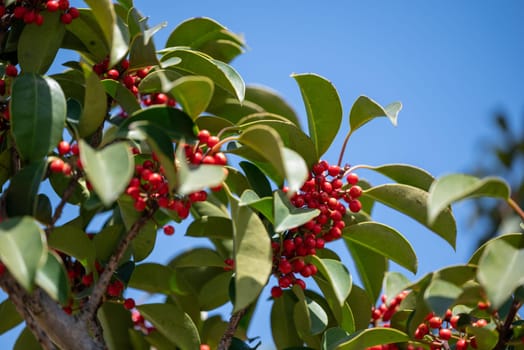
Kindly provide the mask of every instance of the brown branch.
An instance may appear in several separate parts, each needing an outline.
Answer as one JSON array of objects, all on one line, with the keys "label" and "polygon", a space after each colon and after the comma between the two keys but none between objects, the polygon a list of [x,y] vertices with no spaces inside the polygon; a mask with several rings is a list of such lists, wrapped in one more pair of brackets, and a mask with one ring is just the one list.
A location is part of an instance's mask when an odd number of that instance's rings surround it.
[{"label": "brown branch", "polygon": [[502,350],[506,349],[507,343],[511,336],[512,326],[513,321],[519,310],[522,305],[520,302],[515,299],[512,304],[504,323],[501,326],[497,327],[499,334],[499,338],[497,343],[493,350]]},{"label": "brown branch", "polygon": [[76,318],[65,313],[59,305],[47,294],[42,290],[38,288],[29,294],[19,283],[10,276],[7,271],[0,279],[0,286],[8,295],[26,321],[28,326],[43,347],[50,350],[58,348],[63,349],[96,350],[101,350],[105,349],[105,345],[93,339],[90,334],[85,324],[80,322]]},{"label": "brown branch", "polygon": [[131,241],[136,237],[142,228],[152,217],[154,214],[155,208],[144,213],[132,226],[121,241],[113,254],[110,258],[104,270],[100,276],[90,296],[88,301],[83,308],[81,316],[81,319],[88,322],[91,322],[95,319],[97,311],[102,302],[104,295],[113,275],[117,268],[119,262],[122,258],[130,245]]},{"label": "brown branch", "polygon": [[238,327],[240,321],[247,311],[247,307],[237,312],[232,315],[230,319],[227,327],[220,341],[218,346],[218,350],[228,350],[231,344],[232,339]]}]

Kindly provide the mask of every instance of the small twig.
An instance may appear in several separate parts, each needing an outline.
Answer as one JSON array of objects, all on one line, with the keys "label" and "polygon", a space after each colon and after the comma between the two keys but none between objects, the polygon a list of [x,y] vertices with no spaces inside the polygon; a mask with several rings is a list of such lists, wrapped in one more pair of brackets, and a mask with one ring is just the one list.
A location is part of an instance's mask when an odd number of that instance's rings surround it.
[{"label": "small twig", "polygon": [[524,223],[524,210],[511,198],[510,197],[507,201],[510,207],[520,216]]},{"label": "small twig", "polygon": [[82,312],[81,319],[88,322],[93,322],[93,320],[96,316],[97,311],[102,302],[103,297],[114,273],[116,270],[120,261],[127,250],[131,242],[138,234],[142,228],[152,217],[156,209],[153,209],[144,213],[132,226],[125,236],[120,242],[112,256],[111,256],[91,294],[88,301],[83,308]]},{"label": "small twig", "polygon": [[228,350],[231,344],[232,339],[238,327],[240,321],[247,311],[247,308],[244,308],[232,315],[230,319],[227,327],[220,341],[218,346],[218,350]]},{"label": "small twig", "polygon": [[343,143],[337,164],[340,168],[342,162],[345,151],[349,140],[351,135],[352,135],[352,131],[350,130],[346,136]]},{"label": "small twig", "polygon": [[506,344],[509,339],[511,332],[511,327],[515,317],[517,315],[518,311],[522,305],[522,304],[515,299],[512,304],[509,312],[506,318],[504,323],[501,327],[497,327],[499,334],[499,338],[497,343],[493,350],[503,350],[506,348]]}]

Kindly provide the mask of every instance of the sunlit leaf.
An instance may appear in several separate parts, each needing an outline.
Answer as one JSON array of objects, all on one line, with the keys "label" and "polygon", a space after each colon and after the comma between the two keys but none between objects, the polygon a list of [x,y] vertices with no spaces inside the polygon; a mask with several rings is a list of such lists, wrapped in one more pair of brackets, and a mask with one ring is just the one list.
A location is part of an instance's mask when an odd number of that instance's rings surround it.
[{"label": "sunlit leaf", "polygon": [[170,265],[175,268],[189,267],[210,266],[221,267],[225,267],[224,259],[215,251],[207,248],[194,248],[181,255]]},{"label": "sunlit leaf", "polygon": [[136,265],[128,285],[130,287],[152,293],[160,293],[169,294],[173,292],[170,282],[174,271],[172,268],[156,263],[144,263]]},{"label": "sunlit leaf", "polygon": [[398,272],[393,272],[389,271],[385,273],[384,282],[384,293],[387,297],[388,302],[391,302],[398,294],[406,289],[410,284],[409,279],[402,274]]},{"label": "sunlit leaf", "polygon": [[423,190],[428,191],[430,187],[434,180],[433,176],[426,171],[420,168],[411,165],[405,164],[386,164],[379,166],[373,167],[369,167],[369,168],[382,174],[392,179],[399,183],[419,188]]},{"label": "sunlit leaf", "polygon": [[185,235],[193,237],[205,237],[221,239],[233,239],[233,225],[231,219],[222,217],[203,216],[197,219],[190,223],[187,229]]},{"label": "sunlit leaf", "polygon": [[376,117],[387,117],[395,127],[397,124],[397,120],[398,114],[402,108],[402,104],[399,102],[394,102],[384,107],[373,100],[366,96],[360,96],[354,103],[351,109],[350,116],[350,125],[351,131],[354,131]]},{"label": "sunlit leaf", "polygon": [[320,259],[314,255],[311,258],[311,262],[317,267],[319,272],[325,280],[329,282],[340,306],[343,305],[351,290],[352,282],[351,276],[347,268],[339,261],[331,259]]},{"label": "sunlit leaf", "polygon": [[492,239],[481,246],[476,250],[470,259],[468,263],[477,265],[481,256],[486,248],[493,242],[497,240],[501,240],[508,244],[517,249],[524,249],[524,241],[522,233],[510,233],[501,235]]},{"label": "sunlit leaf", "polygon": [[407,341],[409,338],[406,334],[398,330],[390,328],[382,328],[378,327],[359,331],[350,335],[345,341],[338,345],[336,349],[343,350],[361,350],[372,346],[385,344],[398,343]]},{"label": "sunlit leaf", "polygon": [[106,79],[102,81],[102,85],[104,86],[106,93],[112,97],[122,108],[124,112],[130,115],[139,110],[140,109],[140,105],[137,100],[137,99],[130,90],[120,83],[114,80],[110,79]]},{"label": "sunlit leaf", "polygon": [[174,81],[170,91],[176,100],[181,105],[183,110],[194,120],[202,113],[205,111],[211,100],[214,90],[214,85],[212,80],[207,77],[201,76],[185,76]]},{"label": "sunlit leaf", "polygon": [[267,87],[256,85],[248,85],[246,89],[246,100],[251,101],[262,107],[267,112],[273,113],[281,116],[298,126],[299,122],[298,117],[293,109],[278,93]]},{"label": "sunlit leaf", "polygon": [[274,224],[276,232],[282,232],[299,226],[309,221],[318,216],[321,212],[317,209],[301,208],[296,208],[282,191],[275,191],[273,196],[274,200]]}]

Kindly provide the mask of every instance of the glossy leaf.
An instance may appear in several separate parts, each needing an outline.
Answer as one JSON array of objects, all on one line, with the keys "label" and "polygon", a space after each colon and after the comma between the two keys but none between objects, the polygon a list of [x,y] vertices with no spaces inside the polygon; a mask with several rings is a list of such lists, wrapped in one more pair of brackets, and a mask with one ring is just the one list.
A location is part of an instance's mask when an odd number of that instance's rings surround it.
[{"label": "glossy leaf", "polygon": [[42,11],[43,21],[42,25],[25,25],[18,41],[18,49],[17,53],[20,66],[24,72],[45,74],[53,62],[57,53],[65,33],[65,26],[60,20],[60,16],[58,12],[54,13],[46,11]]},{"label": "glossy leaf", "polygon": [[191,223],[187,229],[185,235],[193,237],[205,237],[221,239],[233,239],[233,225],[231,219],[222,217],[203,216],[202,218],[196,219]]},{"label": "glossy leaf", "polygon": [[405,164],[388,164],[374,167],[369,167],[369,169],[373,170],[382,174],[401,184],[409,185],[415,187],[419,188],[425,191],[428,191],[430,187],[434,180],[435,180],[433,176],[426,171],[420,168],[411,165]]},{"label": "glossy leaf", "polygon": [[101,305],[97,316],[104,331],[103,336],[109,350],[131,349],[131,341],[129,333],[129,329],[133,329],[133,324],[130,312],[121,305],[114,303],[106,302]]},{"label": "glossy leaf", "polygon": [[318,303],[311,299],[306,297],[295,304],[294,312],[295,324],[297,325],[297,329],[302,332],[304,336],[314,335],[319,334],[326,329],[328,322],[328,317],[326,313]]},{"label": "glossy leaf", "polygon": [[406,289],[410,284],[409,279],[402,274],[398,272],[393,272],[389,271],[385,273],[384,282],[384,293],[387,297],[388,303],[395,298],[398,294]]},{"label": "glossy leaf", "polygon": [[362,222],[343,229],[343,238],[366,248],[384,256],[409,270],[415,274],[417,271],[417,257],[410,243],[396,230],[386,225],[375,222]]},{"label": "glossy leaf", "polygon": [[231,198],[231,208],[232,216],[236,219],[233,221],[234,233],[234,250],[235,272],[235,289],[234,312],[242,309],[250,305],[258,296],[266,284],[271,273],[272,265],[272,255],[270,239],[265,227],[261,220],[254,211],[248,207],[239,205],[236,199]]},{"label": "glossy leaf", "polygon": [[350,127],[352,132],[359,128],[371,120],[377,117],[387,117],[395,127],[397,124],[397,120],[398,114],[402,108],[402,104],[399,102],[394,102],[384,107],[373,100],[366,96],[360,96],[354,103],[351,109],[350,116]]},{"label": "glossy leaf", "polygon": [[43,77],[33,73],[26,73],[15,79],[12,88],[10,108],[11,122],[11,129],[18,150],[22,158],[27,161],[39,160],[53,150],[61,139],[66,117],[66,102],[64,94],[59,84],[49,77]]},{"label": "glossy leaf", "polygon": [[447,309],[450,309],[451,307],[462,292],[462,289],[454,284],[447,281],[436,278],[432,280],[424,292],[424,298],[429,307],[438,315],[444,315]]},{"label": "glossy leaf", "polygon": [[510,234],[505,234],[494,238],[484,244],[476,250],[470,259],[468,263],[471,264],[477,265],[480,258],[484,252],[484,251],[492,242],[496,241],[501,240],[508,244],[517,249],[524,249],[524,241],[522,233],[508,233]]},{"label": "glossy leaf", "polygon": [[388,206],[409,216],[424,225],[444,239],[454,248],[456,240],[456,224],[453,216],[450,210],[443,210],[431,224],[428,220],[427,206],[429,194],[418,188],[401,184],[385,184],[368,189],[364,191],[364,196],[368,196]]},{"label": "glossy leaf", "polygon": [[382,289],[382,283],[385,273],[388,269],[388,259],[381,255],[365,247],[356,244],[348,240],[345,240],[346,245],[356,266],[360,279],[371,300],[375,302],[378,298]]},{"label": "glossy leaf", "polygon": [[96,255],[95,248],[93,241],[89,239],[87,234],[82,230],[71,225],[65,225],[67,226],[56,227],[48,238],[48,245],[52,248],[76,258],[86,269],[89,273],[94,265]]},{"label": "glossy leaf", "polygon": [[343,306],[351,290],[352,280],[350,273],[347,269],[340,261],[331,259],[320,259],[314,255],[311,258],[311,262],[317,267],[319,272],[326,281],[328,281],[338,301],[339,305]]},{"label": "glossy leaf", "polygon": [[70,296],[70,290],[69,277],[60,257],[56,253],[48,252],[45,264],[38,269],[36,275],[36,284],[40,286],[50,296],[55,300],[62,304],[66,304]]},{"label": "glossy leaf", "polygon": [[222,267],[226,266],[224,262],[224,258],[218,255],[218,253],[213,250],[206,248],[194,248],[181,255],[170,265],[175,268],[191,267],[208,266]]},{"label": "glossy leaf", "polygon": [[508,184],[501,178],[489,177],[482,179],[473,176],[461,174],[451,174],[437,179],[432,185],[429,191],[428,206],[428,218],[432,223],[439,213],[440,213],[451,204],[467,198],[480,197],[492,197],[504,199],[508,199],[510,194],[510,189]]},{"label": "glossy leaf", "polygon": [[276,232],[282,232],[299,226],[317,217],[320,213],[319,209],[300,208],[296,208],[282,191],[275,191],[273,195],[274,201],[274,224]]},{"label": "glossy leaf", "polygon": [[29,216],[12,218],[8,219],[0,223],[0,259],[17,281],[27,290],[32,290],[38,269],[44,264],[47,258],[47,249],[45,235],[43,231],[37,223]]},{"label": "glossy leaf", "polygon": [[0,305],[0,336],[13,328],[19,324],[23,322],[23,319],[16,309],[16,308],[10,299],[5,299]]},{"label": "glossy leaf", "polygon": [[491,242],[485,249],[478,263],[477,278],[484,289],[493,309],[497,309],[510,297],[517,287],[524,284],[524,271],[521,266],[524,266],[524,249],[517,249],[502,240],[496,240]]},{"label": "glossy leaf", "polygon": [[144,263],[136,265],[128,285],[130,287],[152,293],[158,293],[169,294],[173,292],[170,282],[174,272],[173,268],[156,263]]},{"label": "glossy leaf", "polygon": [[45,161],[41,160],[42,161],[36,161],[28,165],[23,168],[11,178],[8,192],[6,194],[6,206],[7,214],[11,217],[17,216],[32,215],[34,214],[37,207],[38,193],[40,185],[45,175],[47,165]]},{"label": "glossy leaf", "polygon": [[204,54],[191,50],[179,48],[172,50],[167,54],[162,57],[161,61],[175,57],[181,58],[181,62],[172,67],[179,71],[195,75],[205,76],[209,78],[216,84],[234,96],[241,102],[244,100],[245,90],[245,84],[240,75],[230,66],[225,63],[214,59]]},{"label": "glossy leaf", "polygon": [[299,127],[299,119],[292,107],[276,92],[269,88],[264,86],[254,85],[248,85],[246,89],[246,100],[253,102],[262,107],[267,112],[279,115],[285,118]]},{"label": "glossy leaf", "polygon": [[309,134],[314,144],[319,157],[325,153],[331,144],[337,133],[342,119],[342,108],[338,94],[332,83],[317,75],[313,74],[295,74],[291,76],[297,81],[300,88],[307,114]]},{"label": "glossy leaf", "polygon": [[274,299],[270,315],[273,340],[278,349],[284,349],[301,346],[303,342],[297,332],[293,315],[294,307],[296,300],[292,292],[288,291],[284,291],[284,293],[281,297]]},{"label": "glossy leaf", "polygon": [[298,192],[304,183],[308,179],[309,173],[309,169],[306,163],[300,154],[291,149],[284,147],[282,150],[282,154],[283,158],[286,177],[289,193],[294,193]]},{"label": "glossy leaf", "polygon": [[183,350],[191,350],[198,349],[200,345],[199,335],[196,327],[190,317],[176,306],[172,304],[146,304],[137,306],[138,311],[149,321],[150,321],[157,330],[159,332]]},{"label": "glossy leaf", "polygon": [[409,337],[404,333],[398,330],[390,328],[379,328],[377,327],[356,332],[349,336],[349,339],[338,345],[337,349],[342,350],[360,350],[372,346],[385,344],[405,342],[409,340]]},{"label": "glossy leaf", "polygon": [[122,108],[124,112],[130,115],[139,110],[140,109],[140,105],[137,100],[137,99],[130,90],[120,83],[114,80],[110,79],[102,80],[102,84],[107,94],[113,98]]},{"label": "glossy leaf", "polygon": [[82,67],[85,80],[85,94],[83,102],[83,108],[78,127],[80,137],[86,137],[92,134],[103,124],[107,111],[107,101],[105,89],[97,75],[90,66],[83,64]]},{"label": "glossy leaf", "polygon": [[134,163],[131,151],[127,144],[122,142],[114,143],[101,150],[94,150],[84,141],[80,140],[79,144],[80,152],[80,158],[87,176],[95,191],[105,206],[110,206],[124,191],[132,177],[134,172]]},{"label": "glossy leaf", "polygon": [[208,187],[215,187],[223,183],[227,175],[226,171],[222,166],[214,165],[208,165],[204,164],[192,169],[191,169],[187,163],[183,147],[177,147],[176,156],[178,168],[177,177],[178,178],[177,185],[177,192],[182,195],[190,194],[190,193],[202,190]]},{"label": "glossy leaf", "polygon": [[194,120],[202,113],[205,111],[211,100],[214,90],[214,85],[212,80],[207,77],[201,76],[185,76],[174,81],[170,91],[176,100],[181,105],[183,110]]},{"label": "glossy leaf", "polygon": [[260,198],[253,190],[247,189],[241,194],[239,205],[242,206],[249,206],[259,212],[273,224],[275,223],[273,208],[273,203],[274,201],[272,197],[266,197]]}]

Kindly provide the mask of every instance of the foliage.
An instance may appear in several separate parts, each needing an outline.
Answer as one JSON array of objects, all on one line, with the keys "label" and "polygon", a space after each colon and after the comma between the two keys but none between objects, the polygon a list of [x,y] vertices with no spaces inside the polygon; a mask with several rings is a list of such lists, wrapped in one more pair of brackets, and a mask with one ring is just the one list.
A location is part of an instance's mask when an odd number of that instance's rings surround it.
[{"label": "foliage", "polygon": [[[258,300],[271,298],[271,326],[274,344],[280,349],[504,349],[522,349],[524,330],[518,312],[524,297],[524,247],[521,234],[511,233],[485,243],[465,265],[445,267],[412,283],[400,273],[387,272],[390,260],[411,272],[417,272],[417,256],[408,240],[396,228],[372,220],[373,205],[378,202],[416,220],[454,247],[457,229],[450,205],[457,201],[480,196],[495,197],[507,203],[524,219],[521,208],[511,199],[509,186],[501,179],[455,174],[436,179],[418,167],[400,164],[350,166],[343,163],[345,147],[352,134],[378,117],[386,117],[395,126],[402,104],[396,101],[384,107],[367,96],[358,97],[346,119],[336,88],[326,78],[313,74],[293,74],[307,111],[307,126],[303,129],[296,114],[281,97],[269,89],[245,85],[240,75],[229,63],[244,50],[244,39],[210,18],[195,18],[182,22],[171,32],[164,49],[157,50],[152,36],[166,25],[149,26],[130,0],[86,2],[90,8],[76,9],[65,0],[28,2],[12,0],[1,5],[3,30],[0,94],[1,167],[0,284],[10,297],[0,305],[0,332],[5,332],[25,320],[27,326],[16,343],[15,349],[175,349],[249,349],[269,340],[248,339],[250,318]],[[167,265],[144,261],[155,248],[157,231],[170,236],[176,232],[173,223],[190,220],[186,234],[212,243],[208,247],[179,251]],[[163,302],[141,304],[124,297],[127,287],[163,295]],[[349,128],[337,165],[322,159],[338,133]],[[80,59],[64,63],[66,71],[48,74],[59,49],[76,50]],[[328,244],[342,238],[357,269],[351,272]],[[372,185],[355,174],[363,170],[384,174],[391,182]],[[229,320],[203,313],[229,303],[234,311]],[[58,224],[65,206],[77,207],[79,213],[64,224]],[[40,189],[47,182],[60,199],[57,203]],[[97,233],[86,229],[108,217]],[[357,273],[362,285],[353,282]]]}]

